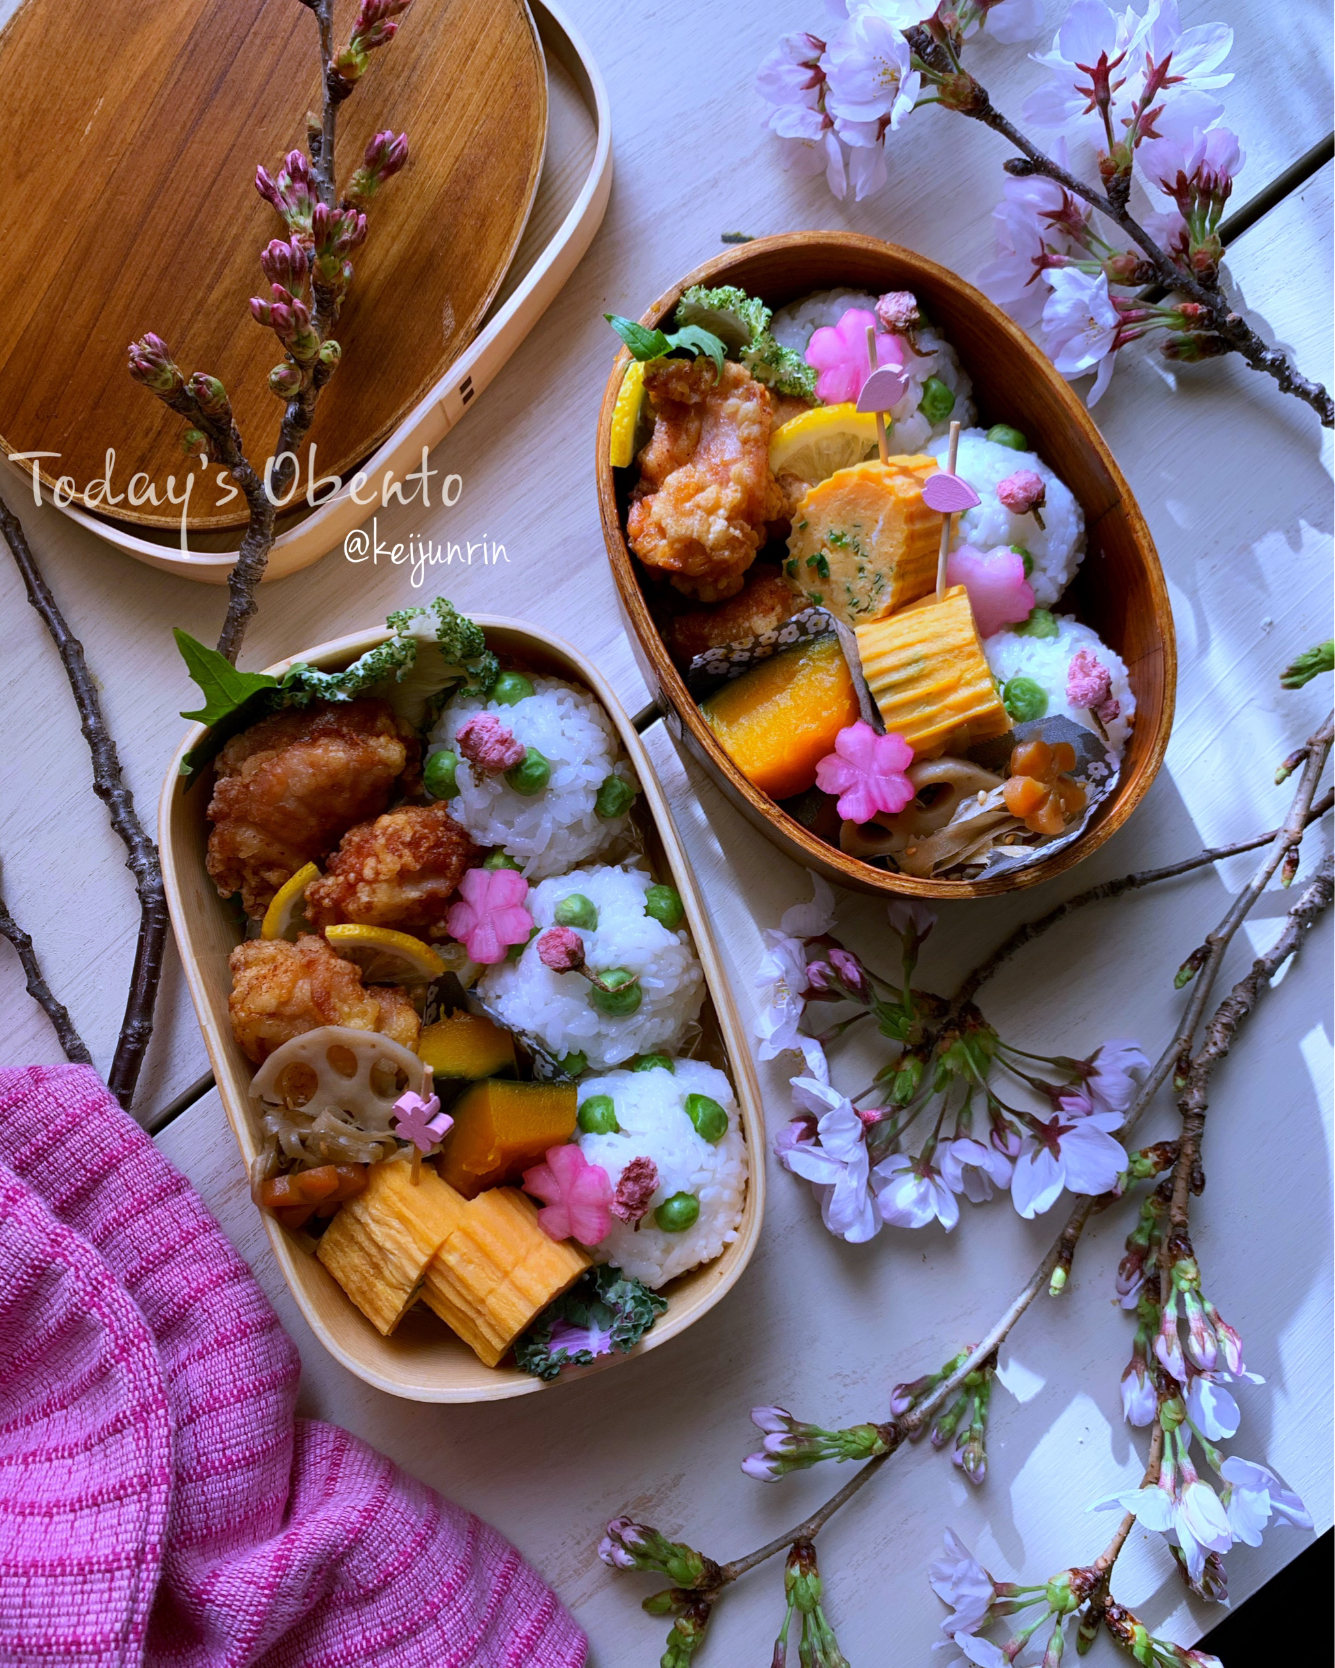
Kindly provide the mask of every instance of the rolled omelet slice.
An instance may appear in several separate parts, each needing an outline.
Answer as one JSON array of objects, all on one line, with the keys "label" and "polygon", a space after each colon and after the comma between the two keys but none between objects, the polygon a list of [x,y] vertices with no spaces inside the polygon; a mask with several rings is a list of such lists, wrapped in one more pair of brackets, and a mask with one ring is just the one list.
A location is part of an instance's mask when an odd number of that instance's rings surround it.
[{"label": "rolled omelet slice", "polygon": [[964,749],[975,742],[1006,733],[1012,726],[984,655],[964,585],[952,587],[942,600],[925,599],[885,619],[857,626],[855,632],[863,673],[888,732],[902,736],[921,758]]},{"label": "rolled omelet slice", "polygon": [[893,457],[884,465],[875,459],[840,470],[809,489],[794,510],[784,573],[789,585],[809,603],[820,605],[851,626],[881,618],[930,592],[934,586],[942,517],[927,506],[922,497],[923,482],[940,468],[936,458],[918,455]]}]

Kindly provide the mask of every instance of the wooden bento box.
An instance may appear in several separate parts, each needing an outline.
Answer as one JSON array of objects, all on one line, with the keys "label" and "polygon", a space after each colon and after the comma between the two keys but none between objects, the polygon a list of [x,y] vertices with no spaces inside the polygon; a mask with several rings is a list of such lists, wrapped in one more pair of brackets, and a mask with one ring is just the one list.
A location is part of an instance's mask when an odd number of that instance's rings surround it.
[{"label": "wooden bento box", "polygon": [[1089,855],[1122,826],[1148,791],[1166,752],[1174,708],[1176,648],[1169,598],[1153,541],[1139,508],[1084,404],[1019,327],[975,289],[950,271],[905,248],[848,232],[800,232],[752,240],[695,268],[645,310],[640,322],[649,328],[668,322],[683,291],[692,285],[736,285],[775,308],[821,288],[912,289],[955,349],[973,381],[980,423],[1013,422],[1071,490],[1086,516],[1088,554],[1062,602],[1124,658],[1137,704],[1136,721],[1123,758],[1120,780],[1079,838],[1045,859],[1001,876],[973,881],[917,878],[879,868],[822,841],[744,777],[705,721],[667,649],[655,617],[654,584],[627,545],[625,519],[632,473],[610,465],[612,415],[629,355],[619,353],[607,383],[597,431],[596,478],[606,547],[636,657],[672,728],[736,807],[781,850],[828,879],[861,892],[953,899],[996,895],[1052,879]]},{"label": "wooden bento box", "polygon": [[[739,1279],[757,1244],[764,1205],[764,1121],[750,1052],[691,871],[649,758],[617,698],[596,670],[571,646],[531,625],[503,617],[476,615],[491,648],[540,672],[582,684],[604,705],[643,790],[634,810],[651,867],[679,891],[706,983],[701,1054],[727,1072],[734,1086],[750,1159],[744,1214],[735,1239],[716,1260],[677,1278],[662,1289],[671,1306],[632,1353],[637,1354],[666,1344],[714,1306]],[[263,1211],[274,1255],[305,1320],[332,1355],[358,1377],[391,1394],[422,1402],[472,1402],[502,1399],[550,1388],[562,1380],[602,1370],[629,1357],[614,1353],[585,1368],[569,1367],[548,1383],[508,1365],[489,1369],[433,1315],[412,1309],[391,1337],[382,1337],[347,1297],[317,1259]],[[180,761],[207,733],[197,724],[187,733],[169,769],[160,802],[158,838],[172,924],[222,1101],[239,1149],[239,1162],[248,1168],[260,1145],[247,1091],[254,1069],[235,1043],[228,1017],[229,955],[239,938],[235,918],[204,869],[211,768],[187,790]],[[385,630],[372,630],[331,641],[267,668],[279,676],[298,659],[324,669],[340,669],[388,637]]]}]

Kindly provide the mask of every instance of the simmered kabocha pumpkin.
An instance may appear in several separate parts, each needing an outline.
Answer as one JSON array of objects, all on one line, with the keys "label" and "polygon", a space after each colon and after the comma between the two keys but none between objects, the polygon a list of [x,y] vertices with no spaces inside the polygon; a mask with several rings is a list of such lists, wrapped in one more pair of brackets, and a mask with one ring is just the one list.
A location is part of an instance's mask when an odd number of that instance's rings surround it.
[{"label": "simmered kabocha pumpkin", "polygon": [[466,1082],[493,1077],[513,1075],[516,1069],[516,1056],[512,1034],[483,1015],[461,1010],[422,1028],[416,1051],[430,1068],[437,1083],[437,1093],[451,1093]]},{"label": "simmered kabocha pumpkin", "polygon": [[576,1130],[577,1092],[574,1082],[535,1083],[488,1079],[470,1085],[450,1108],[455,1125],[444,1139],[440,1162],[441,1176],[469,1200],[486,1188],[518,1178],[526,1168],[540,1161],[550,1147],[568,1142]]},{"label": "simmered kabocha pumpkin", "polygon": [[801,793],[814,785],[818,760],[832,751],[839,731],[857,721],[859,708],[852,677],[837,637],[830,635],[792,646],[755,665],[708,697],[701,705],[707,721],[740,770],[759,789],[777,800]]},{"label": "simmered kabocha pumpkin", "polygon": [[962,752],[976,742],[1006,733],[1012,725],[984,656],[965,587],[955,585],[942,599],[919,602],[886,619],[857,627],[856,634],[863,671],[888,732],[902,736],[918,757],[934,757],[944,752]]}]

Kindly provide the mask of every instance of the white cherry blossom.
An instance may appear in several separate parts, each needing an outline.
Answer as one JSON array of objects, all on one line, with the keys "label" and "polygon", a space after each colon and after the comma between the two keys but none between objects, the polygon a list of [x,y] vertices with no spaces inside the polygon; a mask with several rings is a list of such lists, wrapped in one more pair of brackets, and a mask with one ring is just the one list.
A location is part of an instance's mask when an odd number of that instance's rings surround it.
[{"label": "white cherry blossom", "polygon": [[947,1528],[944,1535],[945,1553],[928,1566],[928,1579],[933,1591],[946,1604],[952,1607],[953,1613],[942,1622],[941,1631],[951,1639],[959,1632],[972,1633],[984,1622],[995,1596],[994,1582],[953,1530]]},{"label": "white cherry blossom", "polygon": [[1004,1191],[1010,1184],[1013,1161],[990,1144],[965,1136],[942,1144],[937,1153],[942,1180],[952,1193],[962,1194],[972,1203],[985,1203],[993,1197],[994,1186]]},{"label": "white cherry blossom", "polygon": [[815,1143],[798,1142],[789,1147],[783,1160],[788,1168],[814,1185],[826,1228],[851,1243],[862,1243],[874,1237],[881,1225],[869,1187],[869,1166],[864,1127],[850,1101],[828,1085],[814,1078],[796,1077],[791,1084],[795,1103],[817,1116]]},{"label": "white cherry blossom", "polygon": [[892,1154],[873,1168],[873,1183],[881,1218],[890,1225],[917,1229],[937,1219],[950,1232],[960,1218],[957,1197],[945,1184],[935,1166],[920,1156],[911,1158],[903,1154]]},{"label": "white cherry blossom", "polygon": [[1311,1530],[1313,1522],[1300,1497],[1267,1468],[1237,1456],[1231,1456],[1223,1461],[1220,1474],[1224,1481],[1227,1516],[1234,1538],[1250,1546],[1261,1545],[1262,1531],[1272,1515],[1297,1527]]},{"label": "white cherry blossom", "polygon": [[843,132],[843,123],[895,130],[912,111],[920,89],[920,75],[912,69],[910,48],[899,28],[873,10],[859,11],[833,36],[823,60],[828,78],[827,107],[836,120],[837,131],[851,143],[865,143],[865,133],[855,139]]},{"label": "white cherry blossom", "polygon": [[1011,1198],[1020,1216],[1028,1220],[1049,1210],[1064,1189],[1079,1194],[1096,1195],[1110,1190],[1128,1161],[1125,1151],[1109,1132],[1122,1123],[1120,1114],[1074,1113],[1058,1108],[1052,1117],[1024,1136],[1011,1179]]},{"label": "white cherry blossom", "polygon": [[[1029,96],[1023,108],[1026,119],[1036,126],[1049,129],[1073,128],[1102,148],[1106,147],[1106,134],[1099,113],[1089,111],[1089,71],[1105,55],[1110,65],[1122,60],[1119,68],[1111,73],[1113,82],[1126,80],[1133,48],[1137,45],[1145,22],[1131,9],[1116,14],[1101,0],[1076,0],[1067,13],[1048,52],[1030,55],[1051,72],[1052,80]],[[1129,105],[1126,86],[1113,91],[1114,111]]]},{"label": "white cherry blossom", "polygon": [[1120,322],[1119,314],[1109,294],[1106,274],[1089,274],[1073,267],[1045,272],[1044,279],[1051,290],[1042,315],[1047,350],[1056,368],[1068,381],[1097,370],[1096,380],[1086,402],[1093,407],[1111,380]]}]

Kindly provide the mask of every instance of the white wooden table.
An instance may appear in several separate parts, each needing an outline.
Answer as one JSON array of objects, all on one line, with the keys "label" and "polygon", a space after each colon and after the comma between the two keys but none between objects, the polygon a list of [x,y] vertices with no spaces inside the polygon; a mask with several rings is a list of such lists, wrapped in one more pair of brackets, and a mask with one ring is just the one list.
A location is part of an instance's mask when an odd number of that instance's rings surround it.
[{"label": "white wooden table", "polygon": [[[648,1583],[604,1570],[592,1553],[603,1520],[622,1508],[730,1557],[792,1523],[833,1485],[826,1471],[765,1489],[740,1475],[751,1404],[776,1400],[827,1424],[881,1416],[890,1384],[931,1368],[979,1333],[1049,1242],[1054,1220],[1023,1224],[1005,1204],[969,1212],[955,1235],[885,1231],[869,1247],[849,1248],[824,1234],[806,1185],[774,1169],[763,1245],[733,1296],[669,1349],[554,1393],[475,1409],[418,1407],[373,1392],[323,1355],[281,1287],[224,1124],[179,969],[171,959],[136,1110],[148,1122],[182,1099],[192,1103],[159,1137],[249,1260],[304,1354],[303,1410],[342,1422],[515,1538],[588,1629],[600,1665],[656,1661],[664,1628],[637,1610]],[[531,615],[593,655],[633,712],[647,699],[616,611],[597,520],[591,460],[597,404],[614,344],[602,312],[635,312],[730,232],[842,226],[903,241],[971,277],[987,257],[1004,148],[993,136],[940,113],[922,113],[892,155],[892,185],[871,203],[844,205],[778,169],[750,84],[779,30],[821,25],[820,0],[719,6],[668,0],[645,15],[569,0],[610,84],[618,171],[608,218],[582,268],[510,365],[431,461],[466,483],[453,511],[382,513],[381,536],[500,540],[509,565],[435,571],[460,607]],[[1182,654],[1177,723],[1166,766],[1139,815],[1091,861],[1037,896],[946,907],[923,972],[945,990],[1019,919],[1094,881],[1274,826],[1286,795],[1269,785],[1274,766],[1322,717],[1330,684],[1285,694],[1275,676],[1291,655],[1330,630],[1331,446],[1310,413],[1232,360],[1180,375],[1132,357],[1096,413],[1155,531],[1173,599]],[[1117,1386],[1131,1331],[1106,1303],[1125,1225],[1118,1217],[1090,1230],[1066,1298],[1037,1306],[1013,1339],[1019,1402],[999,1390],[992,1408],[987,1486],[971,1491],[942,1454],[907,1451],[821,1537],[833,1619],[854,1663],[927,1663],[941,1612],[924,1576],[944,1526],[953,1525],[999,1577],[1040,1578],[1099,1550],[1109,1521],[1085,1516],[1087,1502],[1139,1474],[1142,1443],[1120,1421]],[[1321,1529],[1330,1524],[1330,1057],[1327,921],[1218,1076],[1205,1155],[1210,1187],[1193,1215],[1207,1282],[1270,1386],[1244,1390],[1240,1451],[1270,1464],[1301,1492]],[[87,785],[87,758],[58,663],[8,564],[0,561],[4,638],[0,821],[4,890],[104,1069],[118,1027],[137,919],[123,855]],[[1247,871],[1237,859],[1217,871],[1090,912],[1033,948],[986,992],[986,1010],[1008,1035],[1083,1053],[1109,1035],[1135,1035],[1157,1053],[1177,1011],[1170,975]],[[211,639],[224,595],[138,567],[48,510],[26,505],[5,485],[102,685],[107,714],[146,818],[192,695],[168,636],[174,624]],[[1273,9],[1257,0],[1184,1],[1185,22],[1225,15],[1238,32],[1227,109],[1248,153],[1245,200],[1328,130],[1330,18],[1318,0]],[[647,738],[699,876],[743,1007],[750,1008],[759,932],[808,886],[676,753],[660,725]],[[1331,181],[1323,171],[1236,246],[1228,265],[1261,321],[1311,375],[1330,379]],[[265,592],[244,656],[253,667],[414,601],[405,570],[351,566],[339,554]],[[1193,1640],[1221,1614],[1187,1602],[1162,1546],[1137,1535],[1118,1566],[1117,1591],[1159,1631]],[[752,1575],[719,1607],[705,1661],[762,1660],[781,1613],[777,1566]],[[0,953],[5,1064],[60,1057],[7,952]],[[1282,1527],[1227,1560],[1235,1603],[1253,1591],[1309,1540]],[[987,47],[977,62],[997,101],[1014,113],[1039,73],[1018,50]],[[1225,977],[1272,939],[1287,899],[1272,895],[1239,937]],[[871,959],[886,952],[878,912],[849,899],[840,926]],[[762,1073],[771,1126],[789,1116],[785,1074],[770,1065]],[[1123,1660],[1102,1640],[1093,1660]]]}]

